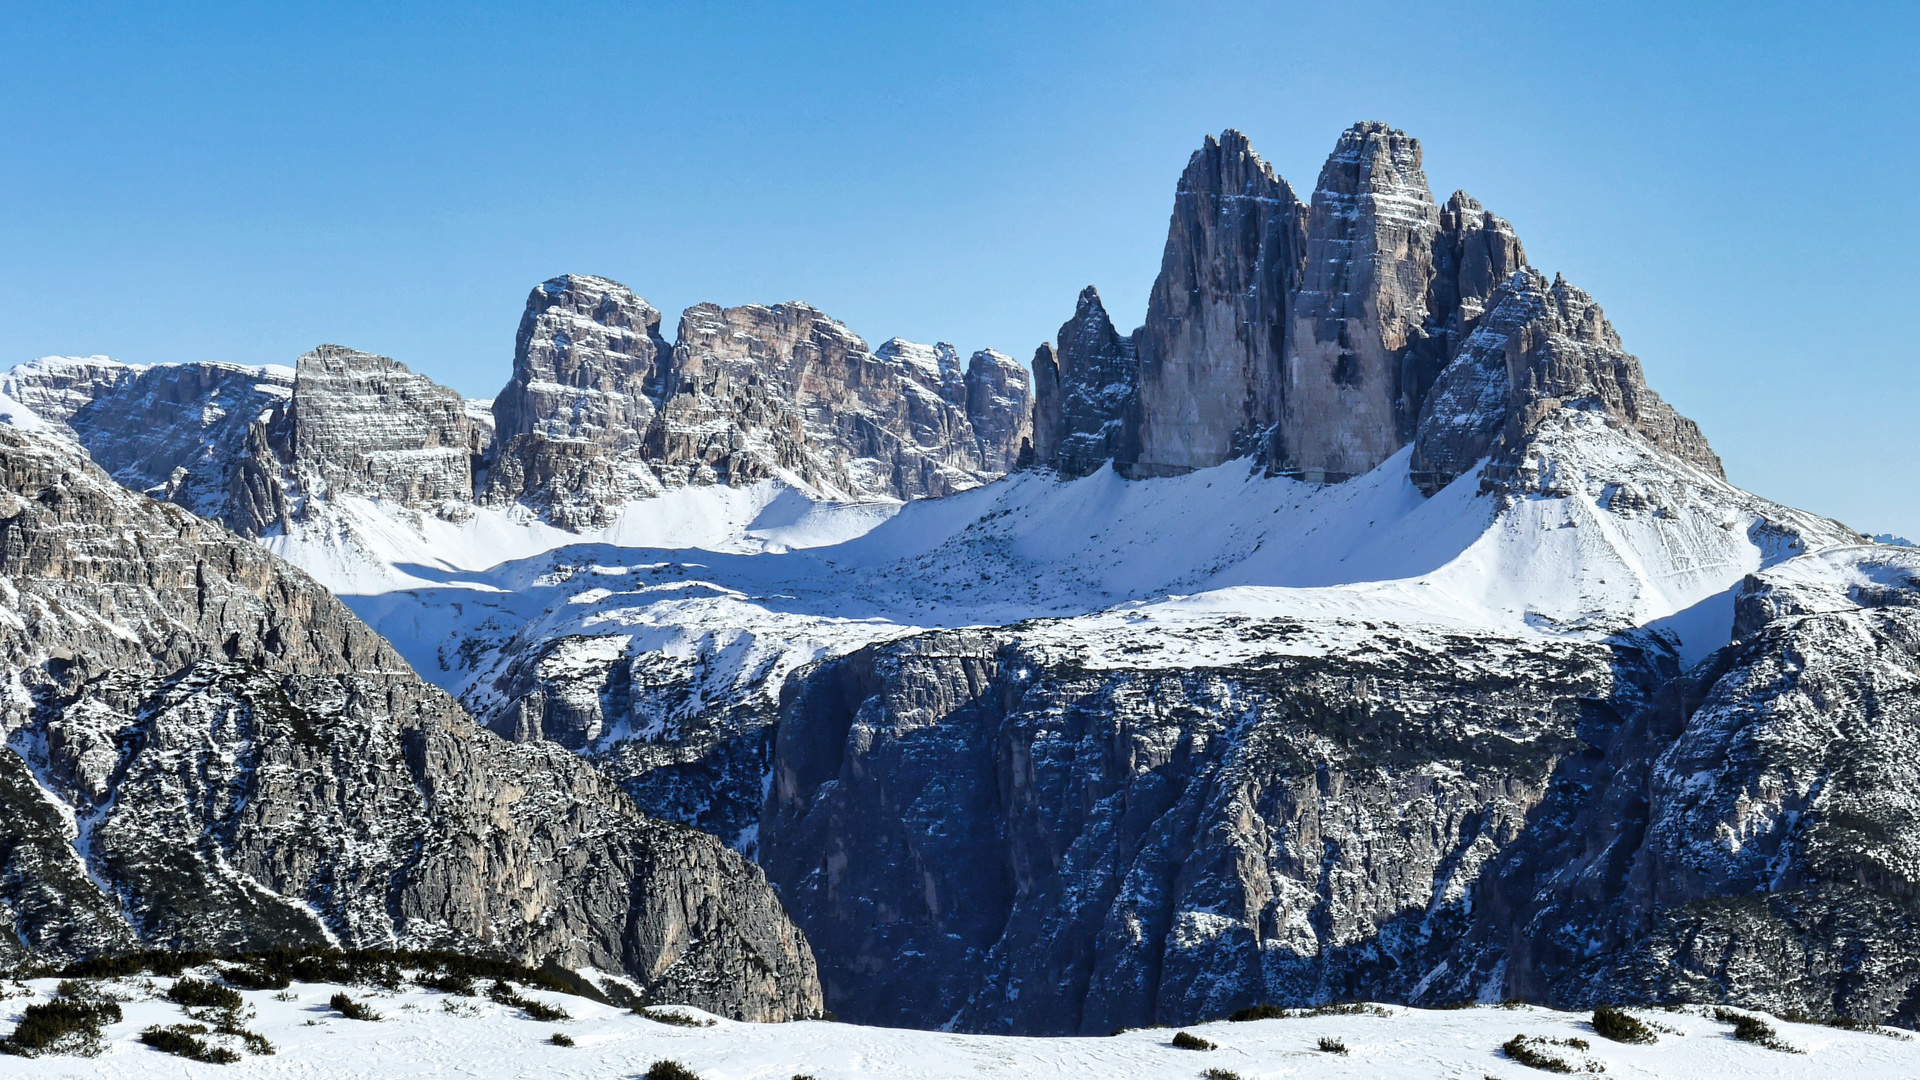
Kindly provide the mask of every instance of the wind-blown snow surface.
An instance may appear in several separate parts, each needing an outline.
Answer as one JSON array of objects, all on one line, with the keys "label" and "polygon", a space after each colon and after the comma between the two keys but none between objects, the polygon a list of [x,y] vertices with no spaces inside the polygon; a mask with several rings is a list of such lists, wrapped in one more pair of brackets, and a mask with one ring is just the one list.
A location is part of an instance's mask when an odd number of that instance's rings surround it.
[{"label": "wind-blown snow surface", "polygon": [[[1617,1078],[1920,1077],[1920,1043],[1890,1035],[1770,1021],[1795,1054],[1733,1040],[1731,1025],[1697,1013],[1636,1010],[1663,1030],[1652,1045],[1619,1045],[1596,1036],[1584,1015],[1527,1007],[1431,1011],[1382,1006],[1379,1015],[1324,1016],[1201,1025],[1186,1029],[1218,1046],[1198,1052],[1171,1047],[1169,1029],[1145,1029],[1106,1038],[1036,1038],[975,1036],[815,1022],[764,1025],[733,1022],[679,1007],[665,1010],[712,1021],[709,1027],[673,1027],[578,997],[523,990],[570,1013],[568,1022],[541,1023],[483,997],[461,997],[412,987],[395,993],[296,982],[285,1001],[270,992],[243,992],[251,1029],[265,1036],[277,1052],[227,1065],[194,1063],[141,1045],[137,1034],[149,1026],[189,1023],[182,1010],[131,980],[116,980],[125,1018],[107,1029],[99,1057],[0,1058],[0,1078],[66,1076],[111,1078],[200,1077],[240,1080],[250,1077],[364,1078],[469,1077],[485,1080],[531,1077],[632,1078],[663,1058],[677,1061],[707,1080],[785,1080],[800,1073],[828,1080],[1097,1078],[1101,1080],[1196,1080],[1207,1069],[1229,1070],[1248,1080],[1288,1077],[1513,1078],[1548,1075],[1505,1058],[1500,1046],[1516,1035],[1585,1040],[1590,1048],[1546,1047],[1575,1066],[1592,1065]],[[329,995],[344,990],[383,1016],[374,1023],[345,1019],[327,1006]],[[22,1006],[53,994],[54,980],[38,980],[32,997],[10,997],[0,1011],[16,1019]],[[1344,1043],[1345,1055],[1319,1050],[1322,1038]],[[574,1040],[572,1048],[550,1044],[556,1031]]]},{"label": "wind-blown snow surface", "polygon": [[[743,692],[773,694],[787,671],[817,658],[932,627],[1023,624],[1022,633],[1071,645],[1084,664],[1228,664],[1272,644],[1211,634],[1204,650],[1160,649],[1156,662],[1128,644],[1144,626],[1158,638],[1217,626],[1224,615],[1315,621],[1328,632],[1297,639],[1294,648],[1339,649],[1372,622],[1487,628],[1524,635],[1601,637],[1652,623],[1691,662],[1729,640],[1733,588],[1746,574],[1814,548],[1859,540],[1844,527],[1752,497],[1588,416],[1574,414],[1538,442],[1542,492],[1503,499],[1482,493],[1475,474],[1426,499],[1406,478],[1406,450],[1362,478],[1331,486],[1262,475],[1237,462],[1167,480],[1126,481],[1109,470],[1068,482],[1043,472],[1018,473],[977,490],[897,508],[813,504],[774,487],[690,489],[630,507],[608,536],[533,553],[555,540],[532,527],[479,517],[461,527],[427,521],[425,537],[395,524],[393,546],[377,556],[382,574],[405,574],[405,587],[353,590],[356,575],[315,546],[280,542],[278,550],[334,585],[427,676],[458,694],[482,717],[501,704],[495,683],[513,660],[560,638],[603,637],[580,662],[652,654],[692,696],[674,708],[694,711]],[[655,733],[673,717],[653,715],[640,724]],[[650,731],[613,729],[604,738],[647,737]]]}]

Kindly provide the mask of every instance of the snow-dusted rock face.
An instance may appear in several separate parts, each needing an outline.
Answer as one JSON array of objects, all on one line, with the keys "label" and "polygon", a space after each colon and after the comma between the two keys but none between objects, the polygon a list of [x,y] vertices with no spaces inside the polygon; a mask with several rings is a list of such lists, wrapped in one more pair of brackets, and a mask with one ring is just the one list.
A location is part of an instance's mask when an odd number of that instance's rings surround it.
[{"label": "snow-dusted rock face", "polygon": [[1593,411],[1680,459],[1715,476],[1724,476],[1721,464],[1695,423],[1680,415],[1646,385],[1638,359],[1625,352],[1620,339],[1592,297],[1557,277],[1550,283],[1535,270],[1518,270],[1487,299],[1489,307],[1453,362],[1442,371],[1423,409],[1410,468],[1422,489],[1436,492],[1492,454],[1496,464],[1488,475],[1493,482],[1512,481],[1519,463],[1516,453],[1550,416],[1563,409]]},{"label": "snow-dusted rock face", "polygon": [[[1294,620],[1228,619],[1224,631],[1271,647],[1247,662],[1180,668],[1088,666],[1084,648],[1037,648],[1004,631],[952,632],[874,646],[813,671],[782,711],[771,789],[760,829],[761,861],[821,956],[829,1008],[865,1022],[914,1025],[949,1016],[962,1030],[1080,1035],[1216,1016],[1257,1001],[1419,997],[1473,920],[1476,888],[1546,795],[1558,764],[1620,723],[1619,705],[1658,676],[1645,659],[1591,646],[1406,628],[1364,633],[1364,646],[1344,655],[1296,655],[1319,628]],[[1101,641],[1105,653],[1155,652],[1169,633],[1146,621],[1126,637]]]},{"label": "snow-dusted rock face", "polygon": [[[49,358],[18,366],[0,377],[0,391],[88,448],[90,457],[124,486],[182,506],[203,517],[226,522],[242,532],[254,534],[280,519],[284,495],[268,432],[293,392],[294,372],[288,368],[203,364],[136,366],[96,357],[87,359]],[[268,456],[266,471],[257,466],[260,454]]]},{"label": "snow-dusted rock face", "polygon": [[562,275],[532,290],[517,334],[512,378],[493,402],[495,437],[480,498],[489,505],[525,505],[559,528],[578,529],[605,526],[622,503],[657,493],[661,484],[647,463],[646,440],[655,416],[656,381],[663,375],[671,349],[660,333],[661,314],[621,284],[587,275]]},{"label": "snow-dusted rock face", "polygon": [[282,943],[416,944],[482,950],[621,971],[663,993],[748,1018],[810,1016],[820,1000],[810,952],[755,868],[704,834],[647,819],[610,783],[560,747],[510,745],[480,730],[452,698],[421,680],[386,642],[304,574],[212,523],[122,489],[61,437],[0,426],[0,649],[8,672],[0,699],[8,750],[0,759],[9,833],[0,874],[0,953],[10,960],[66,958],[143,945],[222,949],[270,947]]},{"label": "snow-dusted rock face", "polygon": [[1034,357],[1035,400],[1033,458],[1067,477],[1085,476],[1114,460],[1129,462],[1138,457],[1138,368],[1134,338],[1118,335],[1095,289],[1089,285],[1080,295],[1074,316],[1058,330],[1058,346],[1043,344]]},{"label": "snow-dusted rock face", "polygon": [[458,393],[411,372],[396,360],[325,344],[298,359],[291,405],[291,464],[305,498],[318,500],[349,496],[377,499],[414,509],[443,509],[451,516],[462,516],[472,501],[472,466],[491,432],[473,421]]}]

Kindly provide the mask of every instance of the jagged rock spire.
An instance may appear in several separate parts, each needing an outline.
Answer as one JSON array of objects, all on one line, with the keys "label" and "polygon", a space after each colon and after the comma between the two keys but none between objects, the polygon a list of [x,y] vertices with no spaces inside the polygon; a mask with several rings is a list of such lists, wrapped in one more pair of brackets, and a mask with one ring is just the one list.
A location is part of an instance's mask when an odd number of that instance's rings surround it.
[{"label": "jagged rock spire", "polygon": [[1299,279],[1305,239],[1303,210],[1292,189],[1254,152],[1244,134],[1229,128],[1192,155],[1178,186],[1160,273],[1150,294],[1146,323],[1136,338],[1139,358],[1138,453],[1131,475],[1165,475],[1207,466],[1237,455],[1266,450],[1281,414],[1282,362],[1289,297]]}]

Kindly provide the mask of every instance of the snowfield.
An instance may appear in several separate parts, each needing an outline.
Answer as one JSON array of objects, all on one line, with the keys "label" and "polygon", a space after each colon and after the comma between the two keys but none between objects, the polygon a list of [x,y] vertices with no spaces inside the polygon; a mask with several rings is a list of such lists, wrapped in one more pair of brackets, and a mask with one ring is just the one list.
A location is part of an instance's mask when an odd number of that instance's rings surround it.
[{"label": "snowfield", "polygon": [[[1595,1035],[1585,1014],[1493,1006],[1437,1011],[1382,1006],[1370,1015],[1333,1015],[1205,1024],[1183,1029],[1217,1046],[1208,1051],[1172,1047],[1173,1029],[1142,1029],[1107,1038],[1029,1038],[962,1035],[817,1022],[745,1024],[670,1005],[657,1010],[709,1021],[703,1028],[669,1025],[579,997],[523,989],[521,994],[565,1009],[571,1020],[541,1023],[483,996],[461,997],[411,986],[395,993],[297,982],[281,998],[271,991],[243,991],[248,1029],[265,1036],[277,1052],[226,1065],[201,1063],[163,1053],[136,1041],[146,1027],[190,1023],[182,1008],[158,997],[171,980],[123,979],[105,983],[122,1002],[123,1020],[105,1030],[99,1056],[0,1057],[0,1077],[380,1078],[470,1077],[482,1080],[639,1077],[657,1060],[676,1060],[706,1080],[786,1080],[799,1074],[829,1080],[1097,1078],[1101,1080],[1200,1080],[1206,1070],[1225,1070],[1246,1080],[1297,1077],[1516,1079],[1554,1075],[1508,1059],[1500,1047],[1516,1035],[1587,1042],[1587,1048],[1547,1044],[1542,1048],[1581,1070],[1617,1078],[1870,1077],[1880,1080],[1920,1076],[1920,1045],[1901,1033],[1849,1031],[1766,1019],[1795,1054],[1733,1039],[1732,1025],[1695,1011],[1632,1010],[1661,1031],[1654,1045],[1621,1045]],[[16,1019],[22,1006],[54,995],[55,980],[36,980],[0,1004],[0,1014]],[[330,995],[343,990],[381,1014],[378,1023],[346,1019],[327,1005]],[[1323,1038],[1345,1045],[1345,1055],[1320,1049]],[[574,1040],[571,1048],[550,1043],[555,1032]]]}]

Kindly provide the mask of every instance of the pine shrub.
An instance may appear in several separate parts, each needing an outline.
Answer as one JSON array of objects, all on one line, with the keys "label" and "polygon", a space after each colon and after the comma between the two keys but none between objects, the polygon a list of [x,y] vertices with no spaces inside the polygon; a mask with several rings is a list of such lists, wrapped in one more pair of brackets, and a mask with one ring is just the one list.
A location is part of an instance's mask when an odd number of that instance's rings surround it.
[{"label": "pine shrub", "polygon": [[198,979],[188,977],[179,979],[165,992],[166,999],[182,1006],[228,1010],[236,1010],[242,1006],[241,996],[236,990]]},{"label": "pine shrub", "polygon": [[1603,1004],[1595,1009],[1591,1022],[1596,1033],[1613,1041],[1632,1044],[1647,1044],[1657,1041],[1657,1036],[1651,1028],[1637,1018],[1619,1008]]},{"label": "pine shrub", "polygon": [[229,1049],[211,1046],[201,1037],[209,1032],[205,1026],[197,1024],[148,1027],[139,1037],[140,1042],[162,1052],[202,1062],[218,1064],[230,1064],[240,1060],[240,1055]]},{"label": "pine shrub", "polygon": [[666,1059],[655,1061],[645,1073],[645,1080],[701,1080],[698,1075],[677,1061]]},{"label": "pine shrub", "polygon": [[122,1015],[119,1004],[109,1001],[84,1001],[61,997],[53,1001],[25,1006],[21,1019],[11,1034],[0,1041],[0,1053],[31,1057],[46,1053],[75,1053],[89,1056],[97,1051],[102,1025],[120,1022]]},{"label": "pine shrub", "polygon": [[1350,1052],[1342,1040],[1329,1037],[1322,1037],[1317,1041],[1319,1051],[1341,1055],[1346,1055]]},{"label": "pine shrub", "polygon": [[329,1000],[329,1006],[345,1018],[361,1021],[379,1021],[381,1016],[363,1003],[354,1001],[350,996],[344,993],[334,993]]},{"label": "pine shrub", "polygon": [[1216,1048],[1215,1044],[1185,1031],[1176,1033],[1172,1038],[1171,1045],[1176,1048],[1199,1051],[1209,1051]]}]

